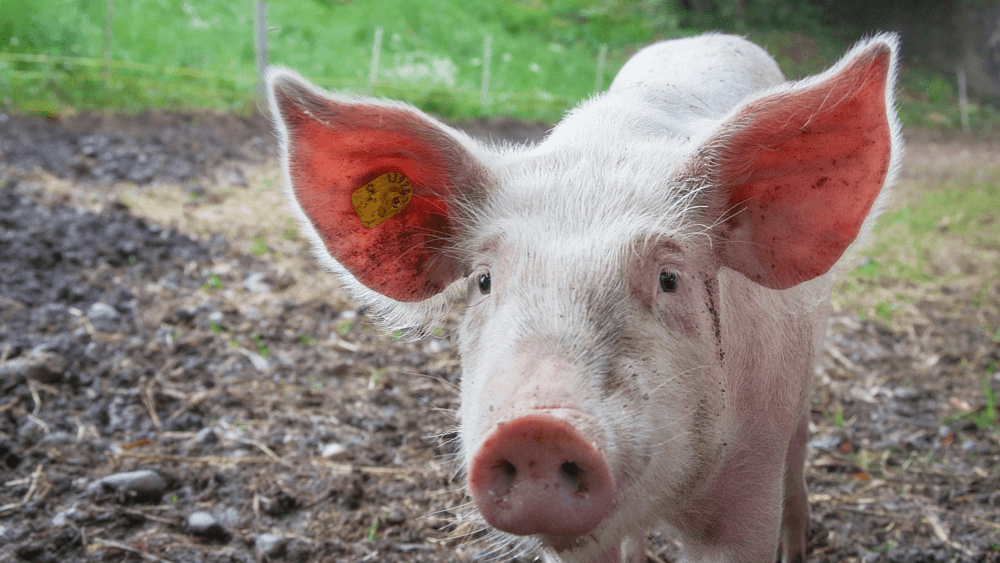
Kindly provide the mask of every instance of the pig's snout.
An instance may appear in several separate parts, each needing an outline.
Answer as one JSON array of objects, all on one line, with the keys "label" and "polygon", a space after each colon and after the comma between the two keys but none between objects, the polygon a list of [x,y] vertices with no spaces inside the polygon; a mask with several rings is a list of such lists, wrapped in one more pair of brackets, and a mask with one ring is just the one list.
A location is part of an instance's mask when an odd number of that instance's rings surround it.
[{"label": "pig's snout", "polygon": [[545,414],[532,414],[501,424],[488,436],[473,459],[469,476],[469,484],[473,500],[486,521],[495,528],[516,535],[540,534],[562,536],[578,536],[592,531],[604,518],[611,507],[614,495],[614,484],[604,456],[578,429],[568,422]]}]

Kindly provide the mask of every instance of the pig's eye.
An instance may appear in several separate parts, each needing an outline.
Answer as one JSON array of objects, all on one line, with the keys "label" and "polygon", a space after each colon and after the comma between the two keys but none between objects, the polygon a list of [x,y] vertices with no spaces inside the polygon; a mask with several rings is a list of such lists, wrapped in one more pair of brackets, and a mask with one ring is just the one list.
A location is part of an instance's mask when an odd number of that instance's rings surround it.
[{"label": "pig's eye", "polygon": [[491,278],[489,273],[484,273],[479,276],[478,281],[478,287],[481,294],[486,295],[490,293],[491,285]]},{"label": "pig's eye", "polygon": [[672,293],[676,291],[678,282],[676,273],[663,271],[659,275],[659,288],[661,292],[668,293]]}]

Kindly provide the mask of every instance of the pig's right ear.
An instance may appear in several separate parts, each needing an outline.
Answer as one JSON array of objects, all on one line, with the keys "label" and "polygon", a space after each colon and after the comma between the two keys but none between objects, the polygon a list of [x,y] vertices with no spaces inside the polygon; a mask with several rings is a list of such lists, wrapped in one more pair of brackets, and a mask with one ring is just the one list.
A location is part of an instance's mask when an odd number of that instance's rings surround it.
[{"label": "pig's right ear", "polygon": [[280,132],[281,154],[287,188],[303,220],[312,227],[314,248],[329,268],[349,276],[347,285],[366,303],[378,298],[357,290],[365,288],[394,302],[419,302],[440,294],[465,271],[450,250],[458,230],[457,204],[475,198],[476,187],[484,184],[485,171],[475,153],[482,150],[471,139],[405,104],[369,98],[338,96],[316,89],[298,75],[285,69],[273,69],[267,77],[271,108]]},{"label": "pig's right ear", "polygon": [[885,197],[897,171],[901,150],[899,127],[892,104],[896,70],[897,38],[885,33],[855,47],[835,67],[818,76],[769,91],[736,107],[706,142],[696,159],[696,176],[707,179],[709,206],[715,219],[714,240],[723,264],[770,288],[784,289],[827,273],[854,240],[872,225],[874,218],[873,207],[880,194]]}]

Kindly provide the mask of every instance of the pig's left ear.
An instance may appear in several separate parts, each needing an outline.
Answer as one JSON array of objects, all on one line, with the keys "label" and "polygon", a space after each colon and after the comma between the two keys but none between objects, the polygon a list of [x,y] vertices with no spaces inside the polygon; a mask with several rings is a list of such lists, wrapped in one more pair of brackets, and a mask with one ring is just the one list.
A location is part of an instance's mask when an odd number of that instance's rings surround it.
[{"label": "pig's left ear", "polygon": [[374,98],[340,96],[317,89],[293,72],[276,67],[268,75],[271,110],[278,128],[282,163],[288,195],[320,262],[338,275],[357,300],[367,304],[369,312],[391,327],[416,328],[435,321],[459,293],[453,282],[465,273],[466,267],[454,250],[463,233],[462,205],[473,205],[485,192],[487,172],[483,164],[487,151],[468,137],[408,105]]},{"label": "pig's left ear", "polygon": [[318,90],[294,73],[280,68],[269,73],[271,103],[279,128],[286,178],[291,195],[308,226],[314,231],[314,242],[320,257],[333,259],[332,269],[342,273],[341,269],[366,288],[397,302],[418,302],[439,294],[463,273],[463,267],[449,251],[460,227],[456,209],[460,201],[472,199],[485,173],[474,152],[477,146],[462,134],[405,104],[370,98],[340,96]]},{"label": "pig's left ear", "polygon": [[703,146],[696,167],[710,179],[709,206],[716,218],[715,239],[723,264],[770,288],[785,289],[827,273],[872,219],[865,224],[880,193],[894,178],[901,150],[893,102],[896,67],[897,38],[885,33],[856,47],[826,73],[763,94],[736,107]]}]

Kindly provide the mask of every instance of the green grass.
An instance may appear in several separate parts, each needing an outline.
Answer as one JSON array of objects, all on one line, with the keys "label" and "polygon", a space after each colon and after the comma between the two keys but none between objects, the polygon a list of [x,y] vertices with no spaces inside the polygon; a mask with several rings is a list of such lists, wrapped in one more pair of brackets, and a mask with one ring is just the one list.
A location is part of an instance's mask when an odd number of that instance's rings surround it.
[{"label": "green grass", "polygon": [[[374,0],[363,2],[269,2],[269,62],[294,68],[324,87],[367,93],[375,27],[384,28],[375,94],[404,99],[446,116],[501,115],[551,119],[594,91],[597,52],[602,42],[610,45],[605,85],[634,48],[655,38],[695,33],[676,29],[677,18],[643,18],[626,2],[500,2],[471,3],[464,0]],[[252,13],[247,2],[139,0],[117,3],[110,54],[110,80],[104,83],[101,60],[106,3],[77,0],[11,0],[0,16],[0,103],[38,113],[56,113],[65,108],[114,108],[136,111],[147,107],[245,109],[251,104],[255,81]],[[492,37],[490,90],[485,107],[479,104],[485,36]]]},{"label": "green grass", "polygon": [[256,256],[261,256],[267,253],[268,249],[265,238],[262,233],[251,238],[249,251]]},{"label": "green grass", "polygon": [[262,357],[266,357],[269,355],[269,351],[268,347],[264,344],[261,336],[257,333],[253,332],[251,336],[253,341],[256,346],[259,353]]},{"label": "green grass", "polygon": [[213,290],[219,290],[223,289],[223,284],[220,277],[214,273],[209,273],[209,279],[206,283],[202,285],[200,289],[204,292],[209,292]]},{"label": "green grass", "polygon": [[996,367],[996,362],[992,362],[987,370],[979,374],[980,386],[984,396],[984,408],[970,413],[962,413],[946,417],[941,424],[950,424],[958,420],[967,420],[971,421],[981,430],[992,428],[1000,427],[1000,414],[998,414],[998,393],[992,389],[990,382],[991,375]]},{"label": "green grass", "polygon": [[376,541],[379,521],[380,517],[376,517],[366,531],[366,541],[371,542]]},{"label": "green grass", "polygon": [[[426,0],[310,1],[270,0],[268,18],[269,62],[293,68],[326,88],[369,93],[405,100],[450,119],[502,115],[552,122],[595,90],[596,61],[601,45],[609,45],[603,87],[633,51],[652,41],[695,34],[712,28],[743,33],[768,48],[791,79],[819,72],[842,55],[854,33],[821,27],[805,8],[783,16],[765,1],[754,7],[758,26],[752,29],[724,9],[700,22],[672,0],[522,0],[510,1]],[[6,0],[0,14],[0,107],[51,116],[75,109],[111,109],[132,112],[150,108],[248,110],[256,104],[252,3],[217,0],[134,0],[116,3],[106,80],[102,56],[107,2],[92,0]],[[900,110],[905,122],[951,126],[959,123],[951,77],[907,72]],[[379,70],[373,89],[368,84],[375,28],[383,28]],[[480,93],[486,35],[492,38],[489,92],[483,105]],[[973,106],[973,122],[1000,122],[1000,114],[984,106]]]},{"label": "green grass", "polygon": [[840,428],[843,426],[844,416],[843,410],[841,408],[837,408],[835,412],[831,413],[824,413],[825,417],[829,419],[833,423],[835,427]]},{"label": "green grass", "polygon": [[[953,246],[967,246],[972,250],[1000,250],[1000,238],[997,234],[997,223],[1000,219],[1000,170],[980,178],[968,177],[945,180],[940,188],[923,193],[919,199],[911,204],[883,215],[876,225],[871,243],[864,252],[869,258],[864,264],[852,271],[852,277],[871,280],[892,279],[923,283],[962,276],[961,268],[950,265]],[[891,315],[891,304],[880,305],[880,315]]]},{"label": "green grass", "polygon": [[833,293],[834,310],[852,313],[893,330],[905,331],[926,323],[929,309],[956,318],[960,316],[981,327],[987,338],[1000,338],[1000,329],[994,321],[997,308],[991,289],[1000,284],[1000,230],[996,227],[1000,216],[1000,169],[978,169],[952,174],[910,163],[907,174],[898,184],[895,206],[879,218],[866,246],[855,257],[861,264],[845,272]]},{"label": "green grass", "polygon": [[[1000,169],[981,169],[944,177],[937,171],[913,164],[899,186],[900,195],[907,203],[881,216],[863,253],[867,258],[861,266],[849,271],[834,293],[835,301],[848,310],[858,310],[861,317],[871,319],[904,332],[909,320],[923,318],[917,304],[978,325],[992,341],[1000,341],[1000,327],[995,326],[997,307],[991,291],[1000,281],[1000,230],[996,227],[1000,216]],[[960,413],[944,419],[945,424],[960,420],[972,420],[980,430],[999,426],[997,391],[990,385],[997,363],[992,362],[978,374],[984,406],[976,411]]]}]

